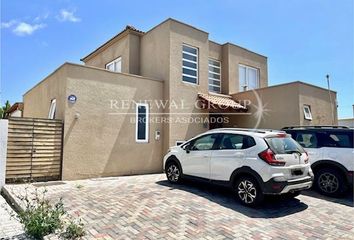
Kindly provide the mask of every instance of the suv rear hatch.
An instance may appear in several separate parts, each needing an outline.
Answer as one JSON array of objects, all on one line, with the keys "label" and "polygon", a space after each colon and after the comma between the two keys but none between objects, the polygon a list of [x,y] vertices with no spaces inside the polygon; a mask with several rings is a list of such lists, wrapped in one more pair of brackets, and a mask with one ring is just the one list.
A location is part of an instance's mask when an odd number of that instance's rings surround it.
[{"label": "suv rear hatch", "polygon": [[[280,134],[270,137],[266,137],[265,140],[269,148],[259,154],[260,158],[265,161],[269,164],[275,166],[283,166],[287,167],[291,166],[307,164],[308,162],[308,158],[307,154],[303,148],[293,139],[289,135],[285,134]],[[299,172],[295,171],[293,175],[303,175]]]}]

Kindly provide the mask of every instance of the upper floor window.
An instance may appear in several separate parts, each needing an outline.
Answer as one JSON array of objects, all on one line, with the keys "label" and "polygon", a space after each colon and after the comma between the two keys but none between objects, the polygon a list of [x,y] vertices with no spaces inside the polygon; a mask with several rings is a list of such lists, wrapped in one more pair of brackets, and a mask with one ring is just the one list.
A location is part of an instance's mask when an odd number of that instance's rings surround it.
[{"label": "upper floor window", "polygon": [[304,105],[303,108],[304,114],[304,118],[307,120],[312,120],[312,118],[311,107],[308,105]]},{"label": "upper floor window", "polygon": [[118,58],[107,64],[106,65],[106,69],[110,71],[117,72],[121,72],[121,57],[118,57]]},{"label": "upper floor window", "polygon": [[249,90],[259,88],[259,70],[255,68],[239,64],[239,88],[240,92]]},{"label": "upper floor window", "polygon": [[182,80],[185,82],[193,83],[194,84],[198,84],[198,49],[190,46],[184,45],[182,47]]},{"label": "upper floor window", "polygon": [[209,84],[208,86],[209,92],[213,92],[220,93],[221,91],[221,65],[220,61],[209,59],[209,76],[208,78]]}]

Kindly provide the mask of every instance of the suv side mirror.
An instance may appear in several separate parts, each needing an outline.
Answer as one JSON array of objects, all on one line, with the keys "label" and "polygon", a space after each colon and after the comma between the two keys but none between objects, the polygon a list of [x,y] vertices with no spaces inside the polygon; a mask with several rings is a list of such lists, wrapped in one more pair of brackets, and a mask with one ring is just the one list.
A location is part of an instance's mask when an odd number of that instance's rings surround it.
[{"label": "suv side mirror", "polygon": [[190,153],[190,146],[191,148],[190,144],[188,144],[184,146],[184,151],[185,149],[186,153]]}]

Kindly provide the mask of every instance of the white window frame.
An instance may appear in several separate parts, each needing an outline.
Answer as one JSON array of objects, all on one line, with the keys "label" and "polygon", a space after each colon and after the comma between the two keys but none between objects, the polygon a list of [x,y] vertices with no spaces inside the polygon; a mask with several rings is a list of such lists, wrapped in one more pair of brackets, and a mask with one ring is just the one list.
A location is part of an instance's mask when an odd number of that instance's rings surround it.
[{"label": "white window frame", "polygon": [[[105,65],[105,69],[110,71],[112,70],[109,70],[109,66],[113,64],[114,68],[115,69],[111,72],[122,72],[122,59],[123,58],[119,57],[114,60],[110,62]],[[120,62],[120,71],[117,71],[116,67],[116,63],[117,63]]]},{"label": "white window frame", "polygon": [[[208,75],[208,91],[210,92],[221,93],[221,89],[222,69],[221,61],[215,59],[209,58],[208,61],[208,73],[212,73],[212,74],[219,75],[219,79],[217,79],[209,77],[209,74]],[[216,73],[209,70],[209,68],[210,66],[216,68],[218,68],[220,71],[220,73]],[[218,91],[211,91],[209,90],[209,86],[212,86],[219,87],[220,90]],[[209,60],[212,61],[217,62],[219,63],[219,67],[214,65],[210,65]],[[214,84],[210,84],[209,81],[209,80],[216,81],[220,82],[219,83],[219,86]]]},{"label": "white window frame", "polygon": [[[190,45],[186,44],[182,44],[182,82],[195,85],[199,85],[199,63],[198,65],[199,59],[199,49]],[[195,49],[196,50],[196,54],[194,54],[187,52],[183,51],[183,46],[184,46]],[[191,70],[196,71],[196,76],[188,75],[189,74],[184,74],[183,71],[184,68],[187,69]],[[196,69],[185,66],[183,66],[183,61],[189,62],[195,64],[196,64]],[[185,54],[196,57],[196,61],[195,62],[191,60],[183,58],[183,54]],[[183,76],[189,77],[194,79],[194,78],[196,79],[196,83],[194,83],[186,81],[183,80]]]},{"label": "white window frame", "polygon": [[[148,143],[149,139],[149,104],[145,103],[136,103],[136,122],[135,135],[135,139],[137,143]],[[145,135],[145,139],[138,139],[138,123],[139,125],[138,116],[138,110],[139,106],[144,106],[146,110],[146,122]]]},{"label": "white window frame", "polygon": [[56,107],[56,100],[55,98],[51,100],[50,108],[49,111],[48,115],[48,119],[55,119]]},{"label": "white window frame", "polygon": [[[250,88],[249,90],[249,81],[248,70],[251,69],[256,70],[257,74],[257,80],[255,89],[259,88],[260,84],[260,70],[257,68],[249,66],[243,64],[239,64],[239,67],[238,72],[240,68],[240,67],[244,67],[246,70],[246,84],[245,86],[241,86],[241,80],[238,75],[239,81],[239,91],[241,92],[251,90]],[[246,90],[245,88],[246,86]]]},{"label": "white window frame", "polygon": [[[310,122],[313,118],[312,117],[311,106],[309,105],[304,105],[303,107],[304,117],[306,120],[310,120]],[[308,111],[309,112],[306,112],[306,108]]]}]

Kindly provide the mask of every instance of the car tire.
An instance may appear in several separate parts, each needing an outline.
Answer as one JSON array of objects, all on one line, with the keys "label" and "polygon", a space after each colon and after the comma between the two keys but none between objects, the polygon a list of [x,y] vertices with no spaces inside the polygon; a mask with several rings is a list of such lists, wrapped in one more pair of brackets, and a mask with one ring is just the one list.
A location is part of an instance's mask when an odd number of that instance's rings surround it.
[{"label": "car tire", "polygon": [[315,172],[315,186],[316,188],[321,194],[332,197],[338,197],[342,195],[345,191],[347,189],[346,182],[343,176],[338,170],[329,168],[322,168]]},{"label": "car tire", "polygon": [[242,204],[247,206],[254,207],[259,205],[263,202],[264,196],[264,195],[258,183],[253,177],[245,176],[240,176],[236,181],[234,185],[234,190],[237,198]]},{"label": "car tire", "polygon": [[180,183],[181,181],[182,171],[178,163],[174,161],[171,161],[166,164],[165,173],[167,178],[170,183]]}]

